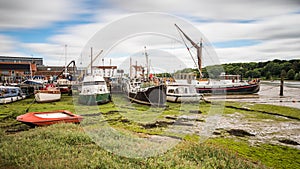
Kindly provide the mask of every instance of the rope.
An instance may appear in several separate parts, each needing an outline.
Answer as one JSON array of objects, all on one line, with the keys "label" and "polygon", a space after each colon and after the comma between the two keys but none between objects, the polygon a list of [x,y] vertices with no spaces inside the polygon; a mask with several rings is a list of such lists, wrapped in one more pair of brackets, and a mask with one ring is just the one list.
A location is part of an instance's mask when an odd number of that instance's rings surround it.
[{"label": "rope", "polygon": [[[184,39],[182,36],[182,35],[178,29],[176,30],[179,32],[180,36],[186,47],[195,65],[197,65],[197,64],[191,53],[191,52]],[[200,70],[198,66],[197,67],[200,73]]]}]

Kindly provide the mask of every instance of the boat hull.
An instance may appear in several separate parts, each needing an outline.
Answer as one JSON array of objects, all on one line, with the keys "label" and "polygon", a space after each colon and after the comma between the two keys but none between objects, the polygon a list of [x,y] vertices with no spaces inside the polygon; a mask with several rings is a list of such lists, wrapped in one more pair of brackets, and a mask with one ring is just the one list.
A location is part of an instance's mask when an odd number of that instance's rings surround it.
[{"label": "boat hull", "polygon": [[2,98],[0,98],[0,104],[5,104],[13,102],[24,99],[27,97],[24,95],[21,96],[17,96]]},{"label": "boat hull", "polygon": [[56,110],[58,111],[44,112],[32,112],[21,115],[17,117],[17,121],[19,121],[32,126],[45,126],[58,123],[79,123],[82,121],[83,117],[78,115],[76,115],[66,110]]},{"label": "boat hull", "polygon": [[167,94],[167,98],[166,96],[167,101],[176,103],[189,102],[198,102],[202,99],[202,95],[196,94],[198,95],[175,95],[175,94],[173,95]]},{"label": "boat hull", "polygon": [[27,98],[26,97],[26,96],[19,87],[5,86],[0,86],[0,104],[5,104],[13,102]]},{"label": "boat hull", "polygon": [[50,102],[59,101],[61,98],[61,93],[59,92],[55,93],[41,92],[37,92],[35,95],[35,99],[36,101],[41,103],[46,102]]},{"label": "boat hull", "polygon": [[197,93],[206,94],[218,94],[222,95],[231,94],[251,94],[256,93],[258,92],[260,88],[260,84],[258,83],[254,84],[240,85],[236,86],[232,85],[233,86],[210,86],[204,87],[206,86],[200,87],[198,87],[196,86]]},{"label": "boat hull", "polygon": [[132,92],[128,92],[128,98],[132,101],[143,104],[149,105],[162,107],[166,106],[166,88],[164,85],[161,85],[157,86],[149,87],[147,90],[143,91]]},{"label": "boat hull", "polygon": [[111,101],[111,98],[110,93],[103,93],[101,94],[79,94],[78,102],[81,104],[88,105],[92,105],[103,104],[107,103]]}]

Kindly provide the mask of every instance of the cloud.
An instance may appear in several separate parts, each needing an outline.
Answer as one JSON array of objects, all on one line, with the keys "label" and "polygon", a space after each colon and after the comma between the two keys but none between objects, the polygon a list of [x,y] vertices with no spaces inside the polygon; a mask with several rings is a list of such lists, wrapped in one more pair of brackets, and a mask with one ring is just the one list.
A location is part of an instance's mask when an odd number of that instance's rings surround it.
[{"label": "cloud", "polygon": [[13,50],[15,45],[17,42],[17,41],[10,37],[2,35],[0,35],[0,40],[1,38],[0,45],[0,50],[2,53],[7,52]]},{"label": "cloud", "polygon": [[[242,61],[251,61],[268,60],[280,57],[281,59],[295,58],[299,57],[297,42],[299,45],[300,33],[299,11],[299,1],[293,0],[282,1],[280,0],[268,1],[264,0],[258,1],[249,1],[243,0],[237,1],[231,0],[221,3],[215,0],[209,1],[196,0],[180,1],[172,1],[168,0],[162,1],[155,0],[147,1],[139,1],[135,0],[127,1],[114,0],[110,1],[85,1],[55,0],[49,1],[33,0],[29,3],[21,0],[12,0],[14,1],[0,2],[0,30],[16,29],[21,31],[24,28],[33,30],[42,27],[49,27],[49,25],[59,22],[67,22],[60,27],[55,33],[46,38],[44,42],[32,43],[19,42],[5,34],[0,36],[6,39],[1,42],[0,51],[3,53],[16,53],[16,46],[26,49],[31,52],[36,56],[43,56],[46,64],[51,65],[64,64],[64,45],[67,44],[68,60],[77,59],[82,57],[80,54],[86,43],[100,30],[106,29],[107,33],[100,36],[104,42],[108,44],[116,38],[121,30],[131,32],[139,29],[141,22],[136,21],[135,28],[125,27],[108,27],[113,23],[118,21],[118,19],[140,12],[164,12],[181,17],[201,31],[210,42],[215,43],[229,43],[233,41],[250,41],[261,42],[250,46],[230,47],[230,45],[226,48],[215,48],[218,54],[219,62],[224,63]],[[193,68],[193,62],[181,43],[180,49],[171,46],[171,40],[164,39],[159,41],[146,41],[142,38],[136,41],[126,41],[114,49],[111,49],[111,55],[118,56],[117,60],[140,50],[145,45],[151,49],[158,49],[173,53],[177,56],[181,56],[183,61],[190,64]],[[145,18],[146,26],[152,29],[161,29],[162,25],[158,25],[156,21]],[[201,37],[197,34],[193,33],[193,29],[184,27],[184,31],[196,41],[200,41]],[[204,65],[208,65],[216,62],[216,56],[207,56],[204,50]],[[174,37],[181,41],[180,36],[172,23],[165,32],[173,32]],[[108,49],[100,46],[94,49],[95,53],[102,49]],[[76,23],[69,24],[70,21],[76,21]],[[88,58],[89,52],[83,56]],[[85,48],[90,49],[89,44]],[[124,56],[119,56],[123,53]]]},{"label": "cloud", "polygon": [[284,1],[280,0],[275,0],[271,1],[267,0],[254,1],[242,0],[226,0],[226,2],[222,2],[219,0],[187,0],[183,1],[163,0],[165,1],[157,0],[147,0],[143,1],[135,0],[128,1],[116,0],[111,0],[112,5],[116,8],[130,12],[161,12],[172,13],[178,15],[192,16],[194,18],[200,18],[216,20],[244,20],[261,18],[278,15],[284,14],[288,13],[292,11],[299,10],[298,6],[300,5],[299,1],[295,0],[288,0]]},{"label": "cloud", "polygon": [[60,21],[64,21],[70,19],[76,15],[85,12],[79,7],[82,1],[62,0],[50,0],[52,1],[44,0],[32,0],[28,1],[20,0],[10,0],[8,1],[0,1],[0,30],[4,30],[26,28],[37,28],[44,27],[48,26],[54,22]]}]

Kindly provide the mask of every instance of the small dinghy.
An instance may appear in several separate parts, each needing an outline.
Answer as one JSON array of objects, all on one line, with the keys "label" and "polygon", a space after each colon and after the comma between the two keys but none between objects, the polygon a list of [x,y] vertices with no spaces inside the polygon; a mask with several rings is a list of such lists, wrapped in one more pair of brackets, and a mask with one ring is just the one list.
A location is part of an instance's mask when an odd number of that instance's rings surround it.
[{"label": "small dinghy", "polygon": [[84,117],[71,113],[70,111],[64,110],[55,110],[57,111],[43,112],[31,112],[18,116],[17,119],[18,121],[22,122],[31,126],[42,126],[49,125],[57,123],[80,123],[80,122],[83,118]]}]

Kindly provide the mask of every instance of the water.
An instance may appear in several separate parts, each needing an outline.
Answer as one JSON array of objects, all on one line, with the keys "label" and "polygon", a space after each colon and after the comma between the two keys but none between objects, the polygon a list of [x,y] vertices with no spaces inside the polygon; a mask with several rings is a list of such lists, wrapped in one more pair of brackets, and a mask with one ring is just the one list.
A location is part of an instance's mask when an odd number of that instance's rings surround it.
[{"label": "water", "polygon": [[[226,101],[230,101],[249,102],[254,103],[269,104],[283,106],[291,107],[300,109],[300,82],[298,81],[288,81],[284,82],[284,89],[283,96],[279,96],[280,88],[280,81],[273,81],[271,82],[267,81],[263,81],[260,86],[260,90],[257,94],[243,95],[227,95],[226,97]],[[225,99],[225,96],[207,96],[207,99]]]}]

